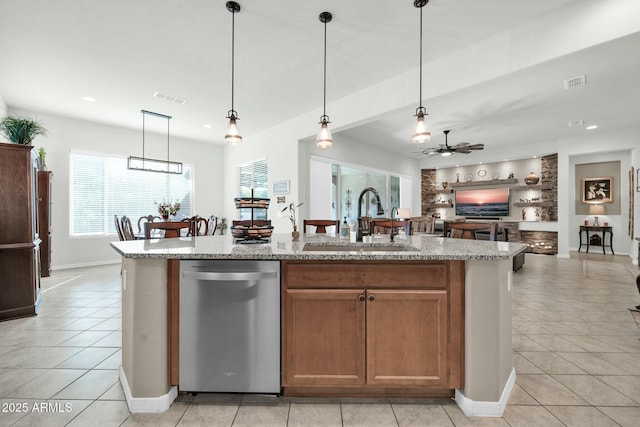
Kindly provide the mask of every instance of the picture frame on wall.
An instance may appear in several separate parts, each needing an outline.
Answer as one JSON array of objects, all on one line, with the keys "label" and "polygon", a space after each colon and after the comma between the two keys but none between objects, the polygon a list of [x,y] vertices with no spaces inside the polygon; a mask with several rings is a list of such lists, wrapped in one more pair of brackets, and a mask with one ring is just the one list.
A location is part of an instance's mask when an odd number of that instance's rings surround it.
[{"label": "picture frame on wall", "polygon": [[288,180],[285,180],[281,181],[274,181],[273,184],[273,194],[276,195],[285,195],[289,194],[290,190],[290,181]]},{"label": "picture frame on wall", "polygon": [[608,177],[586,178],[581,179],[582,199],[583,203],[613,203],[614,185],[614,180],[612,176]]}]

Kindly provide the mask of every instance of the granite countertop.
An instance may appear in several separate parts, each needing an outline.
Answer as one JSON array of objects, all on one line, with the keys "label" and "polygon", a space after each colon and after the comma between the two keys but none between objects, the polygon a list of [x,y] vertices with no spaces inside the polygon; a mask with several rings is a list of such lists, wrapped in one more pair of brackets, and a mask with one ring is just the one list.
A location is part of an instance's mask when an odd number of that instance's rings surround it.
[{"label": "granite countertop", "polygon": [[[452,239],[431,235],[397,236],[395,243],[390,243],[388,235],[373,236],[373,243],[351,243],[330,235],[302,235],[293,242],[290,234],[274,234],[269,243],[235,244],[232,236],[228,235],[125,241],[112,242],[111,246],[125,258],[186,259],[253,259],[276,260],[458,260],[492,260],[507,259],[526,250],[527,245],[522,243],[494,242],[478,240]],[[329,250],[302,250],[307,245],[312,245],[319,249],[324,244]]]}]

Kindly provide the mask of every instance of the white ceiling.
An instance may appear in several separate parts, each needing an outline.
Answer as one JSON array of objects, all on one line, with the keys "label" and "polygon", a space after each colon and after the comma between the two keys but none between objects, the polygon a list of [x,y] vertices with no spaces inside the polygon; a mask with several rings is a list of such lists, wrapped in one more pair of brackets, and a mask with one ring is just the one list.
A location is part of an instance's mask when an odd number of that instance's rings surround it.
[{"label": "white ceiling", "polygon": [[[231,97],[231,15],[225,8],[225,0],[112,0],[104,3],[82,0],[3,0],[0,4],[0,95],[9,107],[51,113],[140,129],[142,109],[172,115],[171,135],[222,144]],[[236,82],[235,105],[245,137],[297,115],[322,107],[323,26],[317,18],[324,9],[333,13],[333,21],[328,24],[328,102],[416,68],[418,64],[418,11],[411,0],[326,0],[314,2],[295,0],[239,0],[243,11],[236,15]],[[569,129],[567,122],[579,119],[595,122],[607,130],[638,124],[640,87],[635,79],[640,75],[639,33],[576,52],[525,70],[426,100],[435,144],[445,141],[440,131],[451,128],[450,144],[465,141],[497,147],[506,144],[529,144],[562,138],[584,129]],[[488,38],[520,26],[570,5],[579,8],[583,0],[431,0],[424,10],[424,65]],[[409,141],[415,105],[333,133],[336,140],[340,133],[360,141],[390,147],[410,156],[416,149]],[[563,79],[586,73],[590,85],[568,97],[562,87]],[[180,106],[152,97],[155,91],[188,100]],[[82,96],[94,96],[96,103],[83,102]],[[317,124],[312,123],[309,134],[315,133]],[[476,68],[477,64],[458,65]]]}]

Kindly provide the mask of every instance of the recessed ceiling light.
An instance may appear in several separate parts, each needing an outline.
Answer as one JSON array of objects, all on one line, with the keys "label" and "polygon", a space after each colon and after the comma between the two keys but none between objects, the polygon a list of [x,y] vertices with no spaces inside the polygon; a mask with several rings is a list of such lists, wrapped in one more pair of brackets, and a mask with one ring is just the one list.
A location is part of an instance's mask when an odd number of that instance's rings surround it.
[{"label": "recessed ceiling light", "polygon": [[82,98],[84,101],[91,102],[96,102],[96,99],[90,96],[85,96]]},{"label": "recessed ceiling light", "polygon": [[213,128],[212,127],[212,125],[208,124],[204,124],[203,127],[209,129]]},{"label": "recessed ceiling light", "polygon": [[591,125],[589,126],[588,126],[584,129],[589,130],[594,130],[598,128],[598,125]]},{"label": "recessed ceiling light", "polygon": [[535,155],[533,155],[534,160],[536,158],[538,157]]},{"label": "recessed ceiling light", "polygon": [[507,162],[509,160],[505,158],[504,161]]}]

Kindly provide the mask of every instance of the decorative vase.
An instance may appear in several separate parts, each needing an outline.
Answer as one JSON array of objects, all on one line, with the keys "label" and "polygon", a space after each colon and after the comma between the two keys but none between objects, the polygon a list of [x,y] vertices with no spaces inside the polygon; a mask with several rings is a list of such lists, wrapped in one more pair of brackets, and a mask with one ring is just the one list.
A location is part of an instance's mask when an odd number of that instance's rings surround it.
[{"label": "decorative vase", "polygon": [[524,179],[525,184],[530,185],[534,185],[538,184],[539,180],[539,178],[534,172],[530,172],[530,174],[526,177]]},{"label": "decorative vase", "polygon": [[161,216],[163,221],[168,221],[169,219],[169,215],[167,214],[162,214]]},{"label": "decorative vase", "polygon": [[292,236],[292,240],[294,240],[298,239],[299,235],[299,232],[297,231],[297,227],[295,224],[293,227],[293,230],[291,234]]},{"label": "decorative vase", "polygon": [[444,190],[446,190],[448,186],[448,182],[444,181],[446,182],[442,182],[442,186]]}]

